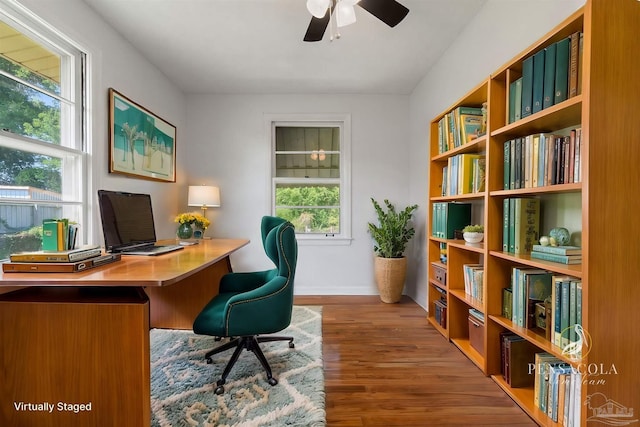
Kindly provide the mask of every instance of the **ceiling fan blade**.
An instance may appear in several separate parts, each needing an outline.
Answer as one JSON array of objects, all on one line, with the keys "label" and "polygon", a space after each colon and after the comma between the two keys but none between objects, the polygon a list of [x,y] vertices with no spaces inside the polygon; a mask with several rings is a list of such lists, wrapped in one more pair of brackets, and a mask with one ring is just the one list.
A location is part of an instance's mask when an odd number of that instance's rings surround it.
[{"label": "ceiling fan blade", "polygon": [[410,10],[395,0],[360,0],[357,4],[382,21],[391,27],[395,26],[403,20]]},{"label": "ceiling fan blade", "polygon": [[329,22],[330,14],[326,13],[324,17],[320,18],[312,17],[305,35],[303,40],[306,42],[312,42],[321,41],[323,37]]}]

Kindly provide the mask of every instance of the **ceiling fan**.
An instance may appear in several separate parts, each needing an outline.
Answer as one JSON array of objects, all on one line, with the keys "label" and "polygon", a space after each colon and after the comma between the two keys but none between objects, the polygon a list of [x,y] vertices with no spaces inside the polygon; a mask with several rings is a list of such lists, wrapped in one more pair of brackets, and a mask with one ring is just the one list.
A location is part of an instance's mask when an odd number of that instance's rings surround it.
[{"label": "ceiling fan", "polygon": [[356,22],[354,6],[358,5],[391,27],[394,27],[403,20],[410,10],[395,0],[307,0],[307,8],[313,16],[304,37],[304,41],[309,42],[321,41],[330,22],[333,13],[336,12],[336,22],[338,28]]}]

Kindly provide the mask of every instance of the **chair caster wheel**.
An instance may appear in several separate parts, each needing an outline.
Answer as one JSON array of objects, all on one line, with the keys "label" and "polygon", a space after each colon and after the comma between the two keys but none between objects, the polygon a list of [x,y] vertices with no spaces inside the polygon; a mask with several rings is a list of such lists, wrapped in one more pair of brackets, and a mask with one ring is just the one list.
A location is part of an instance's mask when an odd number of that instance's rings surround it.
[{"label": "chair caster wheel", "polygon": [[295,344],[293,342],[289,342],[289,348],[295,348]]},{"label": "chair caster wheel", "polygon": [[274,386],[279,383],[278,382],[277,379],[276,379],[272,377],[268,379],[268,383],[272,386]]},{"label": "chair caster wheel", "polygon": [[216,387],[214,392],[215,392],[216,395],[222,395],[224,392],[224,388],[223,386],[219,386],[217,387]]},{"label": "chair caster wheel", "polygon": [[211,358],[206,358],[206,363],[208,364],[212,364],[213,362]]}]

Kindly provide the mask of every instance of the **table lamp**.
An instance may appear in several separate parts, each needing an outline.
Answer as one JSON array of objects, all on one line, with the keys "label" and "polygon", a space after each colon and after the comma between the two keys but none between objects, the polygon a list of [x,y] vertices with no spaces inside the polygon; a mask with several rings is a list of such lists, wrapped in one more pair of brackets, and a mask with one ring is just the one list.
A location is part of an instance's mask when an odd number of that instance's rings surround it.
[{"label": "table lamp", "polygon": [[188,206],[199,206],[202,210],[202,214],[206,219],[206,210],[210,207],[220,207],[220,192],[218,187],[214,186],[201,185],[199,186],[188,186]]}]

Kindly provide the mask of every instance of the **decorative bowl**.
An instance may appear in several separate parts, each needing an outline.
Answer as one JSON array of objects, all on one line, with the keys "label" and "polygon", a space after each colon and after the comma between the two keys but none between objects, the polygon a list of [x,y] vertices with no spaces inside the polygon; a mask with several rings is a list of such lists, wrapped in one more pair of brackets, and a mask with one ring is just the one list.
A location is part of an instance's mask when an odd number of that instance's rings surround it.
[{"label": "decorative bowl", "polygon": [[463,235],[464,240],[469,243],[478,243],[482,241],[484,236],[484,233],[478,232],[464,232]]}]

